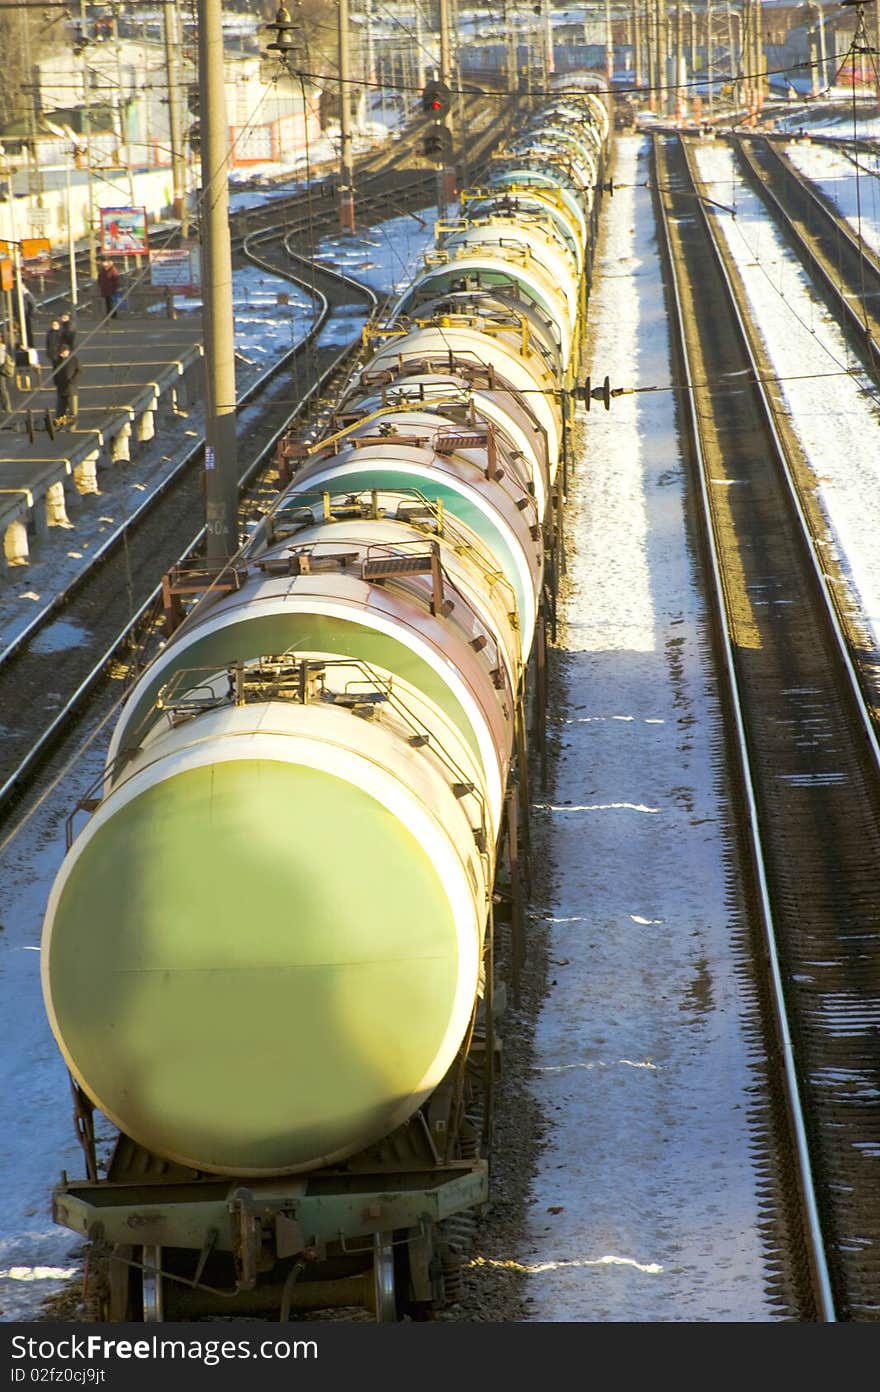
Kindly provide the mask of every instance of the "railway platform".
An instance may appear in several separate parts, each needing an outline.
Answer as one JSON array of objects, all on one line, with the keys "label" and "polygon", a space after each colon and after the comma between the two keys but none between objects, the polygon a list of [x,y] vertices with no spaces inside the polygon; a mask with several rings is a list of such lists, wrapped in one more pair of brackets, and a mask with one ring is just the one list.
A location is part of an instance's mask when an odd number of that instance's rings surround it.
[{"label": "railway platform", "polygon": [[0,533],[4,539],[0,563],[0,582],[27,561],[30,537],[43,537],[52,525],[64,525],[68,508],[75,510],[80,495],[99,492],[98,470],[127,461],[151,440],[159,427],[182,415],[204,396],[202,313],[191,310],[177,318],[168,318],[162,305],[151,309],[132,298],[116,318],[105,317],[101,300],[82,306],[77,316],[76,350],[81,364],[76,422],[56,428],[53,424],[56,398],[51,366],[46,362],[43,344],[50,321],[62,308],[54,299],[39,306],[33,324],[40,365],[20,369],[8,383],[13,411],[8,415],[0,414]]}]

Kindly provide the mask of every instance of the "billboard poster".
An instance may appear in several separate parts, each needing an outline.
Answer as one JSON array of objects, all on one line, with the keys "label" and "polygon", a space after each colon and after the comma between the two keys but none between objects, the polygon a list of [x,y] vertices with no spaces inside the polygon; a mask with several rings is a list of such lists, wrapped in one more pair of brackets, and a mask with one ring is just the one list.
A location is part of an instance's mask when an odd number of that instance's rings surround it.
[{"label": "billboard poster", "polygon": [[148,253],[147,216],[145,207],[100,208],[102,251],[103,255],[143,255]]},{"label": "billboard poster", "polygon": [[150,252],[151,285],[186,292],[197,288],[200,282],[199,263],[199,249],[197,245],[192,244],[178,249],[154,250]]}]

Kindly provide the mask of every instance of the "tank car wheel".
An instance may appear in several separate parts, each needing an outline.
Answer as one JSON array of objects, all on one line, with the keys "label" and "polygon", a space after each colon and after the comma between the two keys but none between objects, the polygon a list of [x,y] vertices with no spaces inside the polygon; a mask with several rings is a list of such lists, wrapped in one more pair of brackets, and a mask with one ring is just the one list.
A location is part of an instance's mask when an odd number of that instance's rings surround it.
[{"label": "tank car wheel", "polygon": [[143,1322],[162,1322],[164,1318],[162,1280],[160,1273],[162,1248],[156,1244],[142,1247],[142,1261],[143,1265],[141,1286],[142,1290]]},{"label": "tank car wheel", "polygon": [[374,1237],[374,1302],[376,1322],[397,1322],[397,1310],[394,1253],[394,1247],[391,1238],[377,1233]]}]

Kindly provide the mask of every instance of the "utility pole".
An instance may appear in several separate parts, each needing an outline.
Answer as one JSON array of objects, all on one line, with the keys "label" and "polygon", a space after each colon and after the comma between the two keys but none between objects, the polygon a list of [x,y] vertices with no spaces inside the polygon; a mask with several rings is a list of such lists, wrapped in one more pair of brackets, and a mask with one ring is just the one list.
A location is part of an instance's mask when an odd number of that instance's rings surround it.
[{"label": "utility pole", "polygon": [[179,14],[175,0],[163,0],[163,19],[170,141],[172,165],[174,215],[180,220],[182,238],[187,239],[189,231],[189,216],[186,171],[181,134],[180,87],[177,60],[180,44]]},{"label": "utility pole", "polygon": [[[454,82],[455,102],[455,116],[459,135],[464,131],[464,102],[462,90],[461,53],[461,38],[459,0],[452,0],[451,51],[451,65]],[[466,142],[462,139],[459,148],[459,165],[462,185],[466,187],[469,182],[469,166]],[[453,130],[457,127],[453,125]]]},{"label": "utility pole", "polygon": [[605,0],[605,45],[606,67],[606,78],[607,86],[610,92],[613,84],[614,64],[613,33],[611,15],[610,0]]},{"label": "utility pole", "polygon": [[119,143],[119,159],[127,171],[130,205],[135,207],[136,199],[133,173],[128,142],[123,97],[123,74],[118,24],[119,0],[115,0],[111,7],[112,25],[112,39],[114,47],[117,77],[115,110],[117,118]]},{"label": "utility pole", "polygon": [[[731,4],[727,3],[728,32],[728,42],[730,57],[730,67],[734,101],[735,105],[740,105],[742,98],[742,17],[734,14]],[[735,19],[739,21],[739,43],[737,47],[735,35]]]},{"label": "utility pole", "polygon": [[421,92],[425,84],[426,67],[424,49],[424,38],[421,7],[419,0],[415,0],[415,47],[416,53],[415,84],[418,92]]},{"label": "utility pole", "polygon": [[448,8],[448,0],[439,0],[439,29],[440,51],[440,70],[439,77],[441,82],[448,85],[450,80],[450,54]]},{"label": "utility pole", "polygon": [[[94,225],[94,192],[91,145],[90,104],[88,65],[86,54],[88,42],[85,31],[85,0],[80,0],[80,18],[79,29],[81,46],[78,51],[82,58],[83,102],[83,111],[82,132],[87,173],[88,209],[87,228],[90,278],[94,281],[97,276],[97,261]],[[75,43],[73,54],[77,55],[77,48]]]},{"label": "utility pole", "polygon": [[340,180],[338,206],[340,230],[353,233],[355,229],[354,200],[354,187],[350,101],[349,0],[337,0],[338,18],[338,46],[340,113]]},{"label": "utility pole", "polygon": [[714,106],[714,80],[713,65],[714,61],[713,44],[713,27],[712,0],[707,0],[705,17],[706,33],[706,69],[708,80],[708,107],[711,118]]},{"label": "utility pole", "polygon": [[[449,21],[449,0],[439,0],[440,58],[440,68],[439,77],[440,83],[450,89],[451,77],[451,67]],[[455,171],[446,162],[445,157],[437,171],[438,212],[442,218],[445,214],[449,203],[455,195]],[[450,134],[443,148],[448,152],[450,148],[452,126],[448,102],[446,109],[442,114],[442,124]]]},{"label": "utility pole", "polygon": [[[21,261],[21,247],[19,239],[16,215],[12,168],[7,159],[5,148],[0,143],[0,168],[6,177],[6,183],[9,220],[9,235],[6,239],[10,248],[13,267],[13,292],[15,307],[14,315],[10,313],[10,318],[17,317],[19,329],[19,344],[24,347],[29,346],[26,334],[26,322],[24,307]],[[14,348],[11,339],[9,349]]]},{"label": "utility pole", "polygon": [[683,15],[684,11],[682,3],[678,0],[676,8],[675,101],[675,119],[680,122],[684,115],[684,94],[683,83],[685,79],[684,70],[684,32]]},{"label": "utility pole", "polygon": [[507,88],[509,93],[515,93],[518,89],[518,43],[510,0],[503,0],[503,21],[506,44]]},{"label": "utility pole", "polygon": [[76,311],[78,300],[78,291],[75,252],[75,241],[73,224],[72,209],[71,166],[74,156],[71,148],[67,148],[65,156],[67,233],[70,292],[71,308]]},{"label": "utility pole", "polygon": [[670,114],[672,107],[672,95],[669,84],[668,75],[668,21],[667,0],[657,0],[657,57],[658,79],[658,110]]},{"label": "utility pole", "polygon": [[821,82],[823,88],[828,87],[828,72],[826,42],[823,11],[820,4],[816,4],[818,33],[819,37],[819,55]]},{"label": "utility pole", "polygon": [[636,89],[641,89],[643,85],[641,14],[639,0],[634,0],[633,9],[634,82]]},{"label": "utility pole", "polygon": [[66,202],[66,215],[70,294],[71,305],[75,309],[78,302],[78,292],[75,255],[75,240],[72,210],[72,187],[71,166],[75,158],[77,149],[75,133],[69,124],[57,125],[44,115],[41,119],[41,126],[65,142]]},{"label": "utility pole", "polygon": [[552,77],[555,73],[555,63],[551,14],[550,7],[550,0],[541,0],[541,17],[543,29],[543,45],[547,74]]},{"label": "utility pole", "polygon": [[374,41],[372,19],[372,0],[364,0],[363,8],[365,39],[365,50],[366,60],[365,79],[368,89],[370,101],[372,97],[372,85],[376,79],[376,70],[374,50]]},{"label": "utility pole", "polygon": [[656,112],[657,102],[656,51],[655,22],[656,0],[644,0],[644,23],[646,62],[646,70],[648,93],[648,103],[650,112]]},{"label": "utility pole", "polygon": [[207,560],[224,564],[238,551],[238,480],[236,423],[236,395],[232,301],[232,278],[228,183],[228,136],[225,103],[221,0],[198,0],[198,42],[202,187],[202,260],[206,385],[206,446],[205,453]]}]

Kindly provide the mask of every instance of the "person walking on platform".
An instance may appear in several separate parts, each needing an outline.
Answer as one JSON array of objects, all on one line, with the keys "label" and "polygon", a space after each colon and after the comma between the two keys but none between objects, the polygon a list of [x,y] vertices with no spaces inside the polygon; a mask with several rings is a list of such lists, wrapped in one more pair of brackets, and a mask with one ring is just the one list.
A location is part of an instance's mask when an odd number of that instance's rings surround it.
[{"label": "person walking on platform", "polygon": [[76,425],[78,413],[78,382],[81,370],[78,357],[66,346],[61,346],[59,359],[53,373],[56,390],[56,404],[55,427],[64,424],[72,428]]},{"label": "person walking on platform", "polygon": [[25,328],[23,347],[30,349],[34,348],[33,318],[36,306],[34,298],[29,288],[24,286],[22,294]]},{"label": "person walking on platform", "polygon": [[74,349],[76,336],[76,327],[70,312],[61,313],[59,320],[61,331],[61,343],[69,347],[72,353]]},{"label": "person walking on platform", "polygon": [[117,317],[116,307],[117,303],[119,280],[118,270],[112,261],[105,259],[101,264],[98,274],[98,285],[100,293],[104,300],[106,317]]},{"label": "person walking on platform", "polygon": [[45,347],[47,360],[52,370],[57,366],[60,356],[60,351],[63,341],[62,327],[59,318],[54,318],[51,322],[46,334]]},{"label": "person walking on platform", "polygon": [[12,408],[9,390],[9,380],[14,377],[15,370],[14,363],[14,350],[7,345],[4,333],[0,329],[0,414],[11,414]]}]

